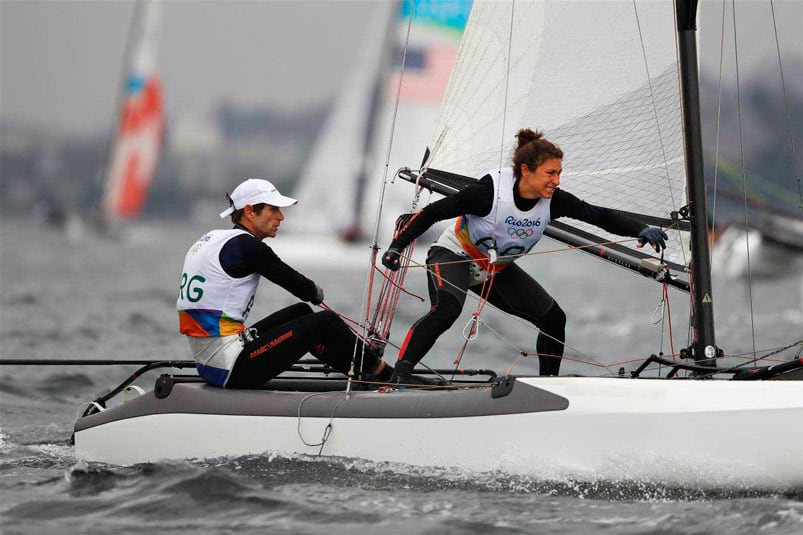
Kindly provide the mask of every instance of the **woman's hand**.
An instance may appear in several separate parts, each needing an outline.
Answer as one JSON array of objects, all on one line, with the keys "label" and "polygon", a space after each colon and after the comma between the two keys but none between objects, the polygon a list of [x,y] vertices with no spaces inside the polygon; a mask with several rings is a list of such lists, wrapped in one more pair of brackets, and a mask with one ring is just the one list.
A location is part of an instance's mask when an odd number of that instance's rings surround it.
[{"label": "woman's hand", "polygon": [[314,298],[310,300],[310,303],[317,306],[324,302],[324,292],[322,288],[316,284],[316,294]]},{"label": "woman's hand", "polygon": [[668,240],[668,236],[663,230],[658,227],[647,227],[640,232],[638,238],[638,243],[637,247],[642,247],[647,241],[657,253],[666,248],[666,240]]}]

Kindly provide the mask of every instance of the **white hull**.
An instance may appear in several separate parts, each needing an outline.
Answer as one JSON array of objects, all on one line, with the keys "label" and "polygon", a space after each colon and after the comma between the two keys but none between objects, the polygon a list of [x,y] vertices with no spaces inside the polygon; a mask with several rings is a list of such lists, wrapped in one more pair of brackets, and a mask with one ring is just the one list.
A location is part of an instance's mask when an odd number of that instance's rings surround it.
[{"label": "white hull", "polygon": [[[593,378],[525,378],[515,387],[520,389],[529,384],[570,400],[564,410],[459,417],[335,418],[322,454],[423,466],[452,467],[468,471],[501,471],[547,479],[572,479],[584,481],[635,480],[682,486],[781,489],[803,488],[803,383],[796,381],[718,381],[640,380]],[[76,456],[87,460],[123,464],[171,459],[206,458],[266,453],[317,455],[321,447],[306,446],[299,437],[297,416],[164,413],[126,418],[75,431]],[[330,418],[302,416],[299,429],[308,443],[319,443]],[[388,393],[360,392],[336,406],[339,412],[349,403],[383,403],[383,397],[417,395],[409,390]],[[297,395],[306,408],[308,394],[264,391],[258,393],[268,406],[273,396]],[[486,403],[496,403],[488,394]]]}]

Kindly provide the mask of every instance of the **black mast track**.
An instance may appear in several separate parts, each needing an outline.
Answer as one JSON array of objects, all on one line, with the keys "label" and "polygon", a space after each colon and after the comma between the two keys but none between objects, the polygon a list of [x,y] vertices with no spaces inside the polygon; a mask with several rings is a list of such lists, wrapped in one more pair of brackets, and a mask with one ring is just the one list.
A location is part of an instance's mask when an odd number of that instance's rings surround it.
[{"label": "black mast track", "polygon": [[701,132],[698,65],[697,60],[696,29],[697,0],[679,0],[676,4],[676,10],[680,72],[681,107],[688,196],[692,258],[691,271],[694,341],[690,349],[694,359],[712,367],[715,359],[723,352],[717,348],[715,341],[713,295],[710,268],[709,244]]},{"label": "black mast track", "polygon": [[[664,272],[657,268],[652,256],[615,244],[601,244],[607,240],[559,221],[551,221],[545,231],[545,235],[562,243],[578,248],[582,251],[648,277],[668,284],[683,291],[690,292],[688,281],[678,278],[676,273],[670,276],[665,276]],[[408,169],[401,170],[398,176],[403,179],[433,192],[448,196],[461,190],[476,182],[476,179],[446,171],[429,168],[422,173]],[[617,210],[618,213],[648,224],[667,226],[674,224],[677,226],[677,221]],[[669,268],[680,274],[687,271],[682,265],[672,262],[665,262]],[[688,230],[688,225],[684,222],[680,229]]]}]

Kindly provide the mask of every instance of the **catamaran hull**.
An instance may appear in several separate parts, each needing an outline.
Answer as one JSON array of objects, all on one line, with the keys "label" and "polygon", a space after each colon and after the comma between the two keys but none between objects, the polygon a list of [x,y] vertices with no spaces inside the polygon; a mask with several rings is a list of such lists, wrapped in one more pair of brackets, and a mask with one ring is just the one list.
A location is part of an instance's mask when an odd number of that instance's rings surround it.
[{"label": "catamaran hull", "polygon": [[[76,456],[85,460],[124,464],[170,459],[207,458],[267,453],[328,455],[423,466],[452,467],[469,471],[499,471],[542,478],[593,481],[631,480],[695,487],[803,488],[803,383],[797,381],[747,382],[636,380],[593,378],[520,378],[509,395],[493,399],[489,389],[449,392],[394,391],[389,393],[357,392],[347,399],[343,392],[310,393],[267,391],[231,392],[195,384],[177,384],[168,398],[158,399],[150,392],[122,406],[77,420],[75,436]],[[323,447],[319,445],[331,420],[332,428]]]}]

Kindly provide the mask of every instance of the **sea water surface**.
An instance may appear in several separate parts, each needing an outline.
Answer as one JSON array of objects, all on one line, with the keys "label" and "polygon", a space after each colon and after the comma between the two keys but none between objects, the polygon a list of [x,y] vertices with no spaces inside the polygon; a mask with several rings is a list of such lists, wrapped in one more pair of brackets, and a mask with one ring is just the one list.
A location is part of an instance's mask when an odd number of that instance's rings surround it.
[{"label": "sea water surface", "polygon": [[[743,488],[703,490],[627,481],[587,483],[557,478],[545,480],[515,474],[467,473],[446,469],[426,469],[355,459],[265,455],[197,461],[165,462],[121,467],[77,461],[68,443],[77,407],[112,388],[134,370],[125,366],[36,367],[1,366],[0,375],[0,532],[5,533],[124,533],[156,530],[174,533],[564,533],[799,533],[803,531],[803,490],[771,494]],[[0,358],[102,359],[189,359],[184,339],[176,332],[175,300],[183,255],[194,239],[216,224],[212,218],[192,223],[154,222],[135,226],[117,241],[85,233],[74,236],[9,218],[0,222]],[[567,357],[563,373],[605,374],[636,367],[628,361],[661,351],[670,353],[670,341],[655,310],[661,295],[657,284],[569,251],[525,258],[522,263],[557,298],[569,317]],[[772,348],[803,338],[803,274],[794,272],[785,277],[754,282],[750,291],[742,283],[722,282],[715,287],[719,342],[730,354]],[[282,235],[269,242],[282,257],[325,288],[327,304],[350,317],[360,317],[370,254],[367,245],[344,247],[328,241]],[[515,363],[515,347],[533,348],[536,333],[505,316],[489,310],[479,337],[465,354],[463,367],[490,367],[502,372]],[[434,366],[449,367],[462,341],[461,332],[475,304],[469,299],[463,316],[426,359]],[[294,301],[291,295],[264,283],[252,313],[253,320]],[[401,301],[392,336],[398,342],[411,322],[426,311],[427,304],[408,296]],[[673,291],[671,299],[675,349],[687,342],[687,296]],[[425,295],[423,273],[413,269],[408,279],[410,292]],[[537,373],[537,363],[524,359],[514,373]],[[146,376],[137,383],[150,389],[156,376]],[[544,252],[562,247],[549,241],[538,246]]]}]

